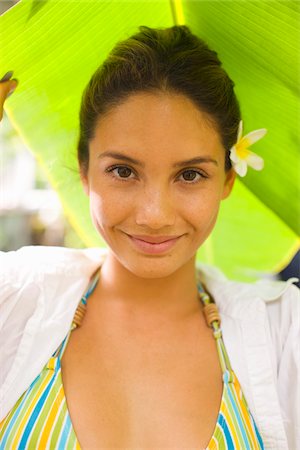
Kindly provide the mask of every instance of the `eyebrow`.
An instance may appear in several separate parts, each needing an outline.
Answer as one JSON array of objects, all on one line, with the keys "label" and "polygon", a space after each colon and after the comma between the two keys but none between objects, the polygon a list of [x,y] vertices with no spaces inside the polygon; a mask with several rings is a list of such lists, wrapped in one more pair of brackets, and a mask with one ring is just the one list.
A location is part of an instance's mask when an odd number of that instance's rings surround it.
[{"label": "eyebrow", "polygon": [[[107,151],[103,153],[102,153],[97,156],[99,158],[110,157],[125,161],[136,165],[141,167],[145,167],[145,164],[140,161],[121,153],[111,151]],[[189,160],[181,161],[177,162],[172,165],[175,167],[183,167],[187,165],[195,164],[200,163],[212,163],[218,166],[218,162],[214,159],[208,156],[204,156],[200,157],[197,157]]]}]

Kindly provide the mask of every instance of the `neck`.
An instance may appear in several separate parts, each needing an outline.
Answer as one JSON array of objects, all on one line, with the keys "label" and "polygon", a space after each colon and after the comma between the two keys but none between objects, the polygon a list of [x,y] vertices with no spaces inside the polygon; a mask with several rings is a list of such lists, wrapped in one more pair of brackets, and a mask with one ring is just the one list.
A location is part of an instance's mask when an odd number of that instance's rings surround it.
[{"label": "neck", "polygon": [[119,262],[112,252],[109,252],[103,263],[97,288],[101,299],[124,312],[133,312],[137,315],[142,314],[145,318],[145,314],[154,317],[158,315],[166,318],[175,319],[183,319],[199,311],[200,305],[200,301],[198,295],[195,262],[195,256],[171,275],[160,278],[142,278],[137,276],[131,272]]}]

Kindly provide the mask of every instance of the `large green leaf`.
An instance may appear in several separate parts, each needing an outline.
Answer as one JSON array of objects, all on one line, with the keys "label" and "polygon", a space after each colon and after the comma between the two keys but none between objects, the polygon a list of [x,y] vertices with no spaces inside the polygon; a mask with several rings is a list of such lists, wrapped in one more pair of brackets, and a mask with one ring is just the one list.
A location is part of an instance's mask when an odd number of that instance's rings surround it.
[{"label": "large green leaf", "polygon": [[177,23],[185,23],[216,50],[236,85],[236,91],[240,100],[246,132],[263,127],[268,129],[268,135],[254,147],[254,151],[262,155],[265,160],[265,169],[261,172],[249,171],[246,177],[237,181],[231,197],[222,203],[219,220],[212,235],[198,252],[198,259],[218,265],[229,275],[241,279],[256,278],[259,272],[275,270],[286,263],[299,244],[299,178],[298,135],[299,111],[299,3],[286,1],[182,1],[109,1],[23,0],[0,18],[0,69],[2,73],[12,70],[19,83],[16,93],[6,101],[6,111],[19,134],[44,168],[50,181],[59,194],[67,216],[86,245],[106,245],[93,229],[89,215],[87,199],[82,192],[77,171],[76,148],[78,133],[78,113],[82,91],[95,69],[104,60],[114,43],[136,32],[139,25],[166,27]]}]

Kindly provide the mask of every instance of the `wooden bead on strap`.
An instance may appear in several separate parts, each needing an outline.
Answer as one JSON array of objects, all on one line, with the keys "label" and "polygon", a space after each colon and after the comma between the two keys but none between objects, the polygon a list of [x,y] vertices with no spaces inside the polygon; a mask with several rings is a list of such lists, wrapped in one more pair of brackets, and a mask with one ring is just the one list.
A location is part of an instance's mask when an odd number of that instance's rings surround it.
[{"label": "wooden bead on strap", "polygon": [[217,321],[220,326],[221,321],[217,307],[215,303],[210,303],[206,305],[204,305],[203,309],[207,325],[211,327],[213,322],[216,321]]},{"label": "wooden bead on strap", "polygon": [[73,319],[73,323],[75,323],[77,327],[81,326],[82,321],[84,317],[86,310],[86,305],[85,305],[81,302],[80,302],[77,308]]}]

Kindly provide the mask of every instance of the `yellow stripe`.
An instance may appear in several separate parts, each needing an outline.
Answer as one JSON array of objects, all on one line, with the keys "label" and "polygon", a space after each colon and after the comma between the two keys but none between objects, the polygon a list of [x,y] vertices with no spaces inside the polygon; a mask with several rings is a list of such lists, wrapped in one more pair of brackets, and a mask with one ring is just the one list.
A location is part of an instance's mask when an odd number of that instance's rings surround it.
[{"label": "yellow stripe", "polygon": [[44,381],[36,393],[36,394],[33,400],[30,404],[20,424],[19,424],[17,432],[12,442],[12,448],[16,447],[17,448],[19,447],[18,446],[21,434],[26,426],[29,417],[40,398],[40,394],[44,391],[44,389],[52,378],[52,373],[49,371]]},{"label": "yellow stripe", "polygon": [[63,425],[64,427],[66,413],[68,412],[66,404],[66,400],[63,387],[62,385],[63,393],[63,400],[59,406],[59,407],[49,438],[48,448],[51,449],[55,447],[59,441],[59,435],[60,437],[62,430]]},{"label": "yellow stripe", "polygon": [[56,361],[56,357],[51,357],[48,362],[47,365],[47,369],[54,371],[55,369]]},{"label": "yellow stripe", "polygon": [[219,448],[217,439],[213,436],[209,443],[209,444],[205,450],[218,450],[218,448]]},{"label": "yellow stripe", "polygon": [[58,393],[52,405],[52,407],[46,420],[45,423],[44,427],[39,440],[38,449],[43,450],[47,447],[47,443],[49,439],[49,436],[58,413],[58,411],[63,400],[64,399],[63,386],[61,385]]}]

